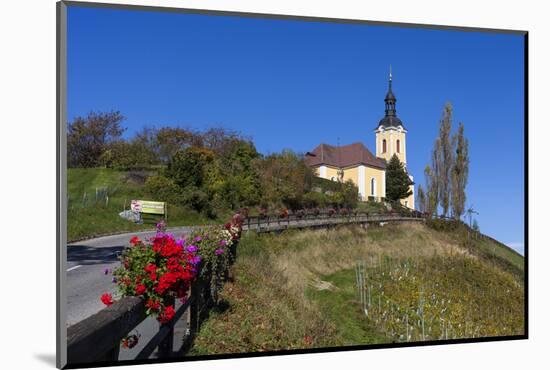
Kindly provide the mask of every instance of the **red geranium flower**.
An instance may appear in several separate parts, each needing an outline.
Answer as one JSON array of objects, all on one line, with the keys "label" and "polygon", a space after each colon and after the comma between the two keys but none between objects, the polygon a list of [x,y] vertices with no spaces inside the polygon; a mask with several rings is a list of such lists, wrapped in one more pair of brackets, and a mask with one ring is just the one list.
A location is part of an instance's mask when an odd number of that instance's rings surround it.
[{"label": "red geranium flower", "polygon": [[109,306],[113,304],[114,302],[110,293],[106,293],[101,296],[101,300],[105,305]]},{"label": "red geranium flower", "polygon": [[158,285],[155,289],[158,294],[162,295],[163,293],[177,282],[179,275],[180,274],[172,272],[168,272],[163,275],[159,277]]},{"label": "red geranium flower", "polygon": [[134,245],[134,246],[140,243],[141,243],[141,241],[137,236],[133,236],[130,240],[130,244]]},{"label": "red geranium flower", "polygon": [[145,271],[150,273],[152,272],[156,272],[157,268],[158,267],[154,264],[148,264],[144,269]]},{"label": "red geranium flower", "polygon": [[146,307],[154,311],[158,311],[160,307],[160,302],[158,301],[154,301],[150,298],[149,298],[146,304]]},{"label": "red geranium flower", "polygon": [[146,286],[142,284],[137,284],[135,290],[135,291],[137,295],[141,295],[145,293],[146,291]]},{"label": "red geranium flower", "polygon": [[168,306],[159,314],[158,319],[158,321],[164,324],[169,322],[174,316],[175,315],[175,311],[173,306]]}]

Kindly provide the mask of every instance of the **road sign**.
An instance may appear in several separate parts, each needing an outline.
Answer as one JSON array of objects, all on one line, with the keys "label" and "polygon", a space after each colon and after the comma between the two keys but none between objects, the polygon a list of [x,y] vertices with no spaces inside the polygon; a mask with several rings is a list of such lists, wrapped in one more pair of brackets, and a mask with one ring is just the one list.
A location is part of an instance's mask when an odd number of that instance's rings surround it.
[{"label": "road sign", "polygon": [[137,212],[151,214],[165,215],[166,211],[166,203],[164,202],[153,201],[139,200],[131,200],[131,207],[132,211]]}]

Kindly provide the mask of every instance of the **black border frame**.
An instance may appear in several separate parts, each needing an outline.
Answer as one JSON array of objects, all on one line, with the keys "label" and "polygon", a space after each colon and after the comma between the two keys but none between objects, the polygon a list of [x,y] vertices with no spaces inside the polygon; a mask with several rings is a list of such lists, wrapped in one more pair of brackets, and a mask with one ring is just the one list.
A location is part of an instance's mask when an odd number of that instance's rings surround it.
[{"label": "black border frame", "polygon": [[[425,24],[376,21],[322,17],[201,9],[107,3],[72,1],[63,1],[56,2],[56,40],[57,50],[56,73],[57,151],[56,155],[57,187],[57,200],[56,291],[57,310],[56,321],[56,366],[61,369],[93,368],[107,366],[119,366],[212,360],[304,354],[339,352],[391,348],[434,346],[457,344],[492,342],[529,339],[529,283],[529,232],[528,228],[529,210],[528,196],[529,174],[528,151],[529,117],[529,70],[528,66],[529,58],[529,32],[525,30],[498,29]],[[71,6],[128,10],[166,12],[174,13],[286,20],[296,20],[348,24],[361,24],[407,28],[418,28],[438,30],[450,30],[468,32],[483,32],[521,35],[524,39],[524,306],[524,335],[458,339],[402,343],[392,343],[304,349],[202,355],[185,358],[109,361],[80,364],[66,364],[66,327],[64,312],[64,296],[63,292],[66,254],[63,249],[66,239],[66,211],[62,208],[65,204],[66,159],[65,137],[66,131],[63,122],[66,118],[66,41],[67,35],[66,8]]]}]

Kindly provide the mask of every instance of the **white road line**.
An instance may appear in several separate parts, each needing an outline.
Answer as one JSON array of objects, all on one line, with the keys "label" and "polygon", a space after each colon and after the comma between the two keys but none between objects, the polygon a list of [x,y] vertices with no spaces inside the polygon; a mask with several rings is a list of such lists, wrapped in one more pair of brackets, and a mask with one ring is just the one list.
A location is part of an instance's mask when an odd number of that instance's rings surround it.
[{"label": "white road line", "polygon": [[83,266],[81,265],[76,265],[78,266],[74,266],[66,270],[68,272],[76,269]]}]

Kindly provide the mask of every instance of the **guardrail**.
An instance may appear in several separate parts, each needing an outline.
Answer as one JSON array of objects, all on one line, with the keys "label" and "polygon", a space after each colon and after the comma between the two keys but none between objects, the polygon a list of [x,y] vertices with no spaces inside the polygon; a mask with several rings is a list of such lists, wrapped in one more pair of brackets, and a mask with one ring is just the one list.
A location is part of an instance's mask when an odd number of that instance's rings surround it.
[{"label": "guardrail", "polygon": [[[122,340],[136,327],[147,318],[144,300],[140,297],[125,297],[120,300],[89,317],[67,328],[67,354],[68,364],[72,365],[106,361],[117,361],[119,357],[120,345]],[[183,353],[188,349],[195,334],[200,327],[201,308],[207,306],[206,297],[206,285],[200,281],[196,281],[192,286],[188,295],[186,302],[177,309],[174,318],[166,324],[161,324],[159,330],[134,359],[148,359],[158,348],[157,357],[167,358],[179,353]],[[187,335],[179,348],[174,351],[174,328],[178,323],[187,326]],[[174,304],[172,297],[167,304]]]},{"label": "guardrail", "polygon": [[352,212],[345,214],[333,214],[327,213],[298,215],[294,214],[286,216],[275,216],[271,215],[261,216],[254,216],[245,218],[243,224],[243,230],[254,230],[260,232],[268,232],[294,228],[299,228],[318,227],[342,224],[364,224],[373,222],[418,221],[425,221],[425,216],[418,212],[411,211],[409,215],[368,213],[364,212]]}]

